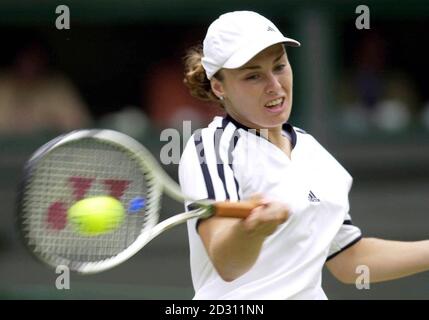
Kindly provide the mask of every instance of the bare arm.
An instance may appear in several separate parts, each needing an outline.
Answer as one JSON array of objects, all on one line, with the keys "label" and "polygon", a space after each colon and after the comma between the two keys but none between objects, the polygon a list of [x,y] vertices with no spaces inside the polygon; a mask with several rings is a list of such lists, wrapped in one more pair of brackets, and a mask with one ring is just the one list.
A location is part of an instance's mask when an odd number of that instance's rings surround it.
[{"label": "bare arm", "polygon": [[238,219],[214,217],[203,221],[199,225],[198,230],[212,263],[223,280],[228,281],[232,281],[239,277],[249,270],[255,263],[259,255],[263,243],[267,236],[273,233],[279,225],[287,220],[289,213],[287,207],[280,203],[274,202],[266,203],[254,209],[249,217],[243,220]]},{"label": "bare arm", "polygon": [[336,278],[345,283],[354,283],[357,276],[355,272],[358,265],[365,265],[370,269],[370,282],[378,282],[396,279],[429,270],[429,240],[410,242],[392,241],[373,238],[364,238],[349,248],[339,254],[327,262],[326,265],[331,272]]}]

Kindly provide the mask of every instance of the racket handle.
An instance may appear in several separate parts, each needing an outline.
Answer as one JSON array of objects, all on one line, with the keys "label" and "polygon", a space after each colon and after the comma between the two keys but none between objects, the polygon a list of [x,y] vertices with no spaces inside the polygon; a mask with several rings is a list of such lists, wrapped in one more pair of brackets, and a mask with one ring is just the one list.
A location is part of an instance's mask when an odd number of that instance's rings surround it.
[{"label": "racket handle", "polygon": [[245,201],[235,202],[225,201],[221,202],[217,202],[213,204],[214,210],[214,216],[224,217],[241,218],[246,218],[254,208],[260,206],[263,202],[255,201],[250,201]]}]

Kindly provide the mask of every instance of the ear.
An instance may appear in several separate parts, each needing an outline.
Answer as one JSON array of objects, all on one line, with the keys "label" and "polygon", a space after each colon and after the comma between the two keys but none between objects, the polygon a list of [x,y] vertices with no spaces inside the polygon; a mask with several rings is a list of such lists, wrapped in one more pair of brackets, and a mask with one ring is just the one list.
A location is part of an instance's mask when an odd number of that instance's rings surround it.
[{"label": "ear", "polygon": [[211,88],[214,93],[218,98],[223,97],[225,96],[225,92],[223,83],[219,80],[213,77],[210,82],[211,86]]}]

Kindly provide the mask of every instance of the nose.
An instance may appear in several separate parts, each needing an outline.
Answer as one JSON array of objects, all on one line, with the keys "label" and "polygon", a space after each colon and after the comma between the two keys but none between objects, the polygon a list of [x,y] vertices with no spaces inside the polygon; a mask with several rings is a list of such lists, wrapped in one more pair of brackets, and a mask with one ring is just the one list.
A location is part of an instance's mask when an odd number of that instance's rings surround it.
[{"label": "nose", "polygon": [[280,82],[278,78],[275,74],[270,74],[267,79],[266,92],[268,94],[273,95],[278,94],[282,87]]}]

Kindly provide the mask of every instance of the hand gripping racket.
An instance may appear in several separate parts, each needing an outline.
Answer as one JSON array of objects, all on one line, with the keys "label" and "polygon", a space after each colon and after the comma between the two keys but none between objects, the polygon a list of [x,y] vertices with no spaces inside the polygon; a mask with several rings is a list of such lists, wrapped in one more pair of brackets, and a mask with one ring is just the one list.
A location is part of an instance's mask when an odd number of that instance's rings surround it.
[{"label": "hand gripping racket", "polygon": [[[110,130],[78,130],[55,138],[37,150],[26,163],[18,201],[18,226],[25,244],[36,257],[51,266],[66,265],[73,271],[81,273],[96,273],[115,267],[134,255],[150,241],[164,231],[193,218],[208,218],[213,215],[227,217],[244,218],[258,205],[254,202],[216,202],[208,200],[195,201],[183,195],[177,183],[169,177],[147,149],[138,142],[125,134]],[[67,217],[67,210],[76,202],[87,198],[106,195],[114,197],[121,202],[126,211],[125,217],[119,227],[110,232],[96,236],[87,236],[77,232],[70,224]],[[193,201],[192,210],[174,215],[159,223],[159,214],[161,207],[161,199],[164,192],[177,201]]]}]

